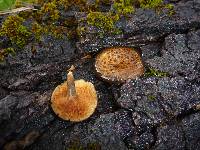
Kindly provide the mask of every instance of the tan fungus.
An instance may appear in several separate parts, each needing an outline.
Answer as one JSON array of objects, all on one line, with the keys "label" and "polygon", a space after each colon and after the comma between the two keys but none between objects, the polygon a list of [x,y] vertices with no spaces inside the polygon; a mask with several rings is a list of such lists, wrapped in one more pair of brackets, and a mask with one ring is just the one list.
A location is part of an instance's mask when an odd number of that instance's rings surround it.
[{"label": "tan fungus", "polygon": [[51,99],[51,104],[52,108],[57,115],[61,118],[65,120],[75,121],[76,122],[84,120],[91,116],[94,112],[96,107],[97,107],[97,98],[96,91],[93,84],[89,82],[87,82],[83,80],[78,80],[74,82],[74,80],[72,72],[69,72],[67,76],[67,81],[60,85],[56,87],[56,88],[53,92]]},{"label": "tan fungus", "polygon": [[129,79],[134,79],[144,74],[144,68],[140,54],[135,50],[131,48],[123,47],[115,47],[113,48],[107,48],[97,55],[96,59],[95,66],[97,72],[102,78],[107,80],[109,81],[113,81],[124,82]]}]

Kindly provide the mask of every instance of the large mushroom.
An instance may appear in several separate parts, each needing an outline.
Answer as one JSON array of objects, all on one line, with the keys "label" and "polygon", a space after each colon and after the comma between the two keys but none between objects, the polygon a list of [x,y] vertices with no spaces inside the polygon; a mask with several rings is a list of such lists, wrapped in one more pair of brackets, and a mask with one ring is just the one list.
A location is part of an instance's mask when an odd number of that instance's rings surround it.
[{"label": "large mushroom", "polygon": [[89,82],[87,82],[83,80],[78,80],[74,81],[74,79],[73,75],[71,71],[67,74],[67,81],[60,85],[56,87],[52,94],[51,101],[51,105],[54,112],[61,118],[65,120],[68,120],[76,122],[84,120],[91,116],[95,110],[95,109],[97,105],[97,98],[96,91],[93,84]]},{"label": "large mushroom", "polygon": [[97,55],[95,65],[96,70],[99,75],[104,79],[110,81],[124,82],[129,79],[134,79],[140,76],[144,73],[144,68],[140,54],[134,49],[125,47],[115,47],[113,48],[107,48]]}]

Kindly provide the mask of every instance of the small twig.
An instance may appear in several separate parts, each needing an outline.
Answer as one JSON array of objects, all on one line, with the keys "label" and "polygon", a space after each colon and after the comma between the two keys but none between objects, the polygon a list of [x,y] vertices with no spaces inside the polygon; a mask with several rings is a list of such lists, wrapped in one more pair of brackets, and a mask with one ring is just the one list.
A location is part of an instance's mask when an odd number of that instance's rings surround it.
[{"label": "small twig", "polygon": [[38,10],[36,9],[32,6],[27,6],[29,7],[22,7],[14,9],[7,11],[0,11],[0,15],[10,14],[13,13],[17,13],[22,11],[31,10]]}]

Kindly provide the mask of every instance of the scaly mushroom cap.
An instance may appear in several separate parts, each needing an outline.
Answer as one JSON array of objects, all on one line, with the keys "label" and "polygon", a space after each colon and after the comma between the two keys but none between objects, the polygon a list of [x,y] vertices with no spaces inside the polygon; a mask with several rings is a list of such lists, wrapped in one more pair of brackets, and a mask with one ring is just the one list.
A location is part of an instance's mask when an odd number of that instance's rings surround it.
[{"label": "scaly mushroom cap", "polygon": [[97,72],[102,78],[107,80],[110,81],[124,82],[129,79],[134,79],[139,76],[141,76],[144,72],[144,67],[139,53],[133,49],[132,48],[120,47],[117,47],[113,48],[107,48],[97,55],[96,60],[95,67]]},{"label": "scaly mushroom cap", "polygon": [[84,81],[85,80],[77,80],[76,82],[75,80],[75,85],[76,95],[74,96],[69,96],[67,81],[62,84],[58,86],[57,86],[52,95],[51,100],[51,105],[54,112],[61,118],[65,120],[75,121],[76,122],[81,121],[86,119],[93,114],[97,105],[97,98],[96,91],[92,83]]}]

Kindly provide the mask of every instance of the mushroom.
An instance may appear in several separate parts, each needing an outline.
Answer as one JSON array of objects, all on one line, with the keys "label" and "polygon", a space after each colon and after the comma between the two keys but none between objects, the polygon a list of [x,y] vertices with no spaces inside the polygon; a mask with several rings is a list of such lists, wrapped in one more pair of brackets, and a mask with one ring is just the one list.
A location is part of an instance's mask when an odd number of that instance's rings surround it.
[{"label": "mushroom", "polygon": [[52,94],[51,101],[51,105],[54,112],[61,118],[65,120],[68,120],[76,122],[84,120],[90,117],[94,112],[97,105],[97,96],[96,91],[93,84],[91,82],[87,82],[83,80],[78,80],[74,81],[73,73],[70,70],[67,76],[67,81],[60,85],[56,87]]},{"label": "mushroom", "polygon": [[140,76],[144,73],[144,67],[140,55],[135,49],[124,47],[115,47],[113,48],[107,48],[97,55],[95,65],[96,70],[99,75],[104,79],[110,81],[124,82],[129,79],[134,79]]}]

